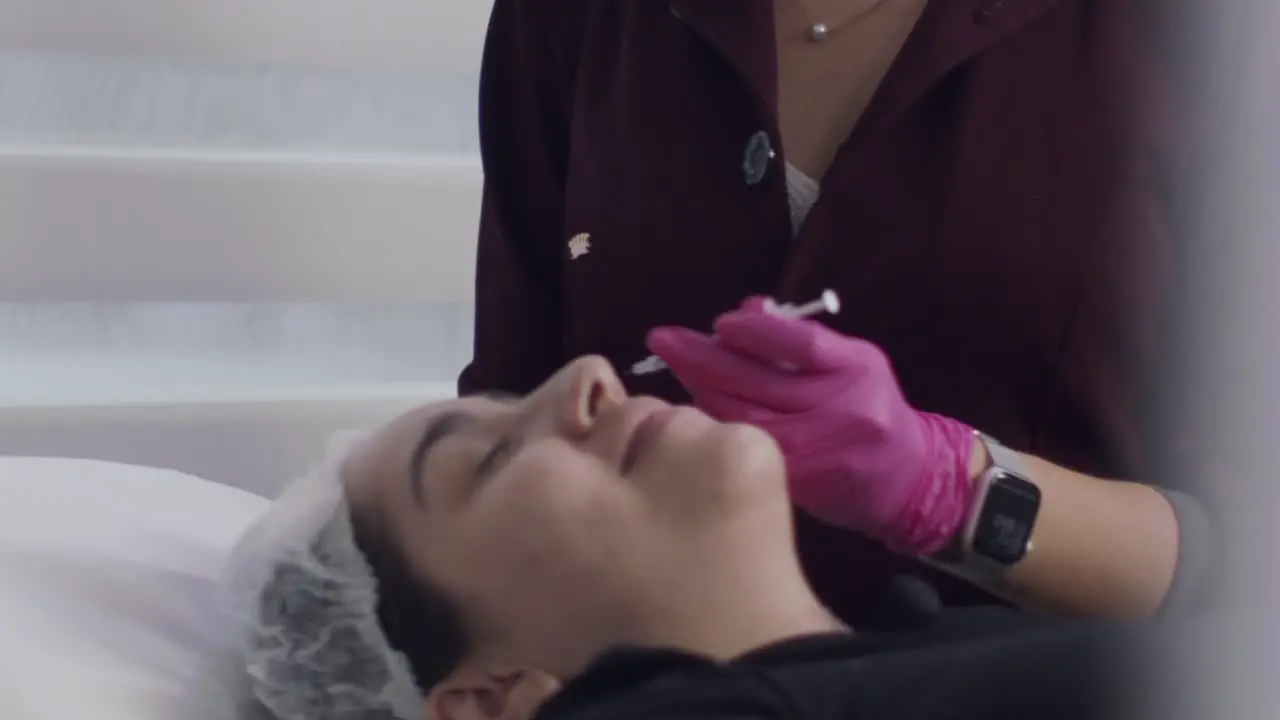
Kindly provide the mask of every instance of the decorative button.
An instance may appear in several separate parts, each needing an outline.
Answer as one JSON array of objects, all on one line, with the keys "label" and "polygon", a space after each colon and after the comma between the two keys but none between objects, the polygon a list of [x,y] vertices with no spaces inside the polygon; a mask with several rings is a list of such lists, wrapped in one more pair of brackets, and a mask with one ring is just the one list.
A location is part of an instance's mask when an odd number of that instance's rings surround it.
[{"label": "decorative button", "polygon": [[759,184],[767,174],[771,163],[776,154],[772,147],[769,135],[763,131],[758,131],[751,136],[746,145],[743,158],[742,167],[745,183],[753,186]]}]

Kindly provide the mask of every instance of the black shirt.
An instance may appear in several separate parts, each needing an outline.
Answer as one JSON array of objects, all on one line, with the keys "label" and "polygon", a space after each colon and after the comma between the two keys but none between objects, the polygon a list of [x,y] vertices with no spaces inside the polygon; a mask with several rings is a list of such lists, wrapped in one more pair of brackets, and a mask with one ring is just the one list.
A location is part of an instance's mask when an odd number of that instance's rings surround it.
[{"label": "black shirt", "polygon": [[925,628],[908,633],[877,636],[836,634],[798,638],[763,648],[726,665],[681,652],[625,648],[607,653],[544,707],[537,720],[850,720],[858,718],[898,720],[1106,720],[1142,716],[1138,703],[1147,695],[1143,669],[1134,664],[1138,651],[1173,637],[1158,627],[1133,628],[1043,620],[996,607],[946,611]]}]

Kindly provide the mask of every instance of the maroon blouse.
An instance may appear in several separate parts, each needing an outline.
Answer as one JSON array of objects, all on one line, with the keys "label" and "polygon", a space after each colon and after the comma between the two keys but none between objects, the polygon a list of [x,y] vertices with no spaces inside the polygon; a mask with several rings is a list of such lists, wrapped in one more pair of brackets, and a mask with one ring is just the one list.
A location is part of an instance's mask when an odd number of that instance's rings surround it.
[{"label": "maroon blouse", "polygon": [[[875,341],[892,357],[908,399],[921,409],[956,417],[1018,448],[1081,471],[1108,477],[1144,479],[1148,456],[1138,420],[1175,276],[1163,179],[1173,165],[1170,118],[1143,112],[1150,69],[1146,21],[1124,0],[947,0],[929,5],[853,135],[844,143],[797,238],[792,237],[776,108],[776,68],[771,0],[496,0],[481,78],[480,128],[486,183],[479,243],[475,356],[460,378],[460,391],[528,392],[570,359],[598,353],[624,368],[645,356],[644,333],[662,323],[706,329],[714,317],[752,293],[805,302],[829,287],[839,290],[845,310],[827,321],[838,330]],[[847,618],[858,618],[890,574],[920,569],[858,537],[802,519],[798,535],[808,571],[820,594]],[[686,400],[671,377],[629,378],[630,391]],[[963,601],[966,592],[943,579],[946,595]],[[587,233],[586,253],[569,240]]]}]

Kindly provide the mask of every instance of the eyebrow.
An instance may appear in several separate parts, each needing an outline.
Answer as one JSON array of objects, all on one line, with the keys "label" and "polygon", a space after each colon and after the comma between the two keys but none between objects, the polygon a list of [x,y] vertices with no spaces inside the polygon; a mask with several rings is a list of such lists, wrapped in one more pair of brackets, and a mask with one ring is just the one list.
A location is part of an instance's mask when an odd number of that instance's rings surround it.
[{"label": "eyebrow", "polygon": [[[453,411],[442,415],[427,426],[414,448],[410,458],[407,478],[411,495],[419,507],[424,507],[424,497],[423,474],[429,456],[432,450],[448,437],[456,433],[477,419],[474,415],[460,411]],[[509,404],[517,402],[520,396],[502,392],[489,392],[476,395],[498,403]]]}]

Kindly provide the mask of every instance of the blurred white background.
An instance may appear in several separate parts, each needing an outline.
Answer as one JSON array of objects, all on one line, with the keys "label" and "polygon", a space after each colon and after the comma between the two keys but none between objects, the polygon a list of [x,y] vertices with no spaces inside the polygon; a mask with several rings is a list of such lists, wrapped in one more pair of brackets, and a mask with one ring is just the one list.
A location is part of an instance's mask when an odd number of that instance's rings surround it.
[{"label": "blurred white background", "polygon": [[[0,158],[96,156],[244,158],[261,162],[429,162],[435,156],[476,157],[475,102],[479,51],[488,5],[476,2],[464,9],[394,0],[366,3],[179,2],[56,0],[0,0]],[[314,302],[286,303],[121,303],[108,301],[89,304],[12,302],[0,304],[0,399],[33,399],[46,392],[91,392],[124,391],[123,383],[226,382],[297,383],[451,379],[469,354],[469,306],[464,302],[385,304]]]},{"label": "blurred white background", "polygon": [[[77,455],[175,467],[226,482],[259,486],[294,470],[331,426],[370,421],[398,404],[448,392],[471,350],[470,261],[479,185],[475,113],[478,68],[489,3],[406,0],[222,0],[0,0],[0,300],[0,428],[0,453]],[[197,258],[168,278],[167,270],[201,254],[200,244],[221,243],[207,286]],[[150,406],[145,417],[94,417],[95,408]],[[209,427],[163,435],[178,416]],[[324,278],[358,278],[330,290]],[[305,433],[295,426],[304,417],[317,421]],[[237,447],[235,464],[225,460],[227,446]]]}]

